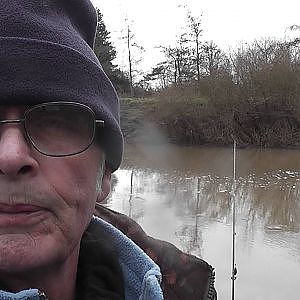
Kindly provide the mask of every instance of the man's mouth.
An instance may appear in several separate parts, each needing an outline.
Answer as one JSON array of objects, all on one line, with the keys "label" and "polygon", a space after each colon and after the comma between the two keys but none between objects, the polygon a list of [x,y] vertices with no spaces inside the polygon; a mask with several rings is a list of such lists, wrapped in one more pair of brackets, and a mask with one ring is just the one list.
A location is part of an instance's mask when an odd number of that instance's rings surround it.
[{"label": "man's mouth", "polygon": [[39,211],[44,209],[39,206],[26,204],[18,204],[14,205],[0,204],[0,213],[7,214],[33,213]]},{"label": "man's mouth", "polygon": [[0,227],[1,231],[10,231],[11,228],[16,228],[23,229],[27,228],[26,231],[30,227],[35,226],[42,223],[50,212],[46,209],[36,205],[24,204],[9,205],[5,204],[0,204]]}]

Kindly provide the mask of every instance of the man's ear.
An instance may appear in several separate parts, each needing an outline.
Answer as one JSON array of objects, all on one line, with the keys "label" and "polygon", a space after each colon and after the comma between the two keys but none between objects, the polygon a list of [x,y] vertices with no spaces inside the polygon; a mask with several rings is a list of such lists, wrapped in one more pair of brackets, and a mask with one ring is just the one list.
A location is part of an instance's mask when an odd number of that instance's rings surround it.
[{"label": "man's ear", "polygon": [[110,193],[111,185],[111,171],[109,167],[108,167],[106,163],[105,166],[104,173],[102,179],[101,190],[98,195],[97,198],[97,203],[100,203],[104,201],[109,194]]}]

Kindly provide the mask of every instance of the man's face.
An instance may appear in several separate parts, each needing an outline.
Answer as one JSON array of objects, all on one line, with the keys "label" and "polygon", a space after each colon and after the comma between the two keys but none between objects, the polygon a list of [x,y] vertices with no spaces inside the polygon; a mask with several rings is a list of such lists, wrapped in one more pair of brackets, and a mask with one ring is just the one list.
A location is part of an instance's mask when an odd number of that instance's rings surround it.
[{"label": "man's face", "polygon": [[[32,148],[25,138],[22,125],[18,124],[0,124],[0,273],[22,272],[61,264],[70,257],[76,255],[81,237],[93,214],[97,195],[97,181],[101,177],[102,153],[99,147],[94,144],[83,153],[68,157],[61,157],[57,158],[44,156]],[[0,119],[14,119],[23,117],[24,108],[17,106],[0,107]]]}]

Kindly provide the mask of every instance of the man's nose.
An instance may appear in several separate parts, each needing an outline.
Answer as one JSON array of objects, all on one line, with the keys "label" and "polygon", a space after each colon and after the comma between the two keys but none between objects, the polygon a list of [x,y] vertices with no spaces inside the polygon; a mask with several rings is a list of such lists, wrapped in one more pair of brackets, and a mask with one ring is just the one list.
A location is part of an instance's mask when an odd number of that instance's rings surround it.
[{"label": "man's nose", "polygon": [[23,128],[18,124],[4,124],[0,130],[0,179],[4,176],[10,179],[17,179],[21,177],[28,176],[34,176],[37,170],[38,163],[31,155],[32,150],[23,132]]}]

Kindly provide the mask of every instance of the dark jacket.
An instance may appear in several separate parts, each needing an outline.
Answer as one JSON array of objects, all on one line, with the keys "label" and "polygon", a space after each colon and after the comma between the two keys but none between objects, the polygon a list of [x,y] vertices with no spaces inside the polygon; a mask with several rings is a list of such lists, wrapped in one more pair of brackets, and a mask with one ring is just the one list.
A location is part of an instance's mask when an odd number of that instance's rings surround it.
[{"label": "dark jacket", "polygon": [[162,275],[162,287],[165,300],[204,300],[208,299],[213,300],[217,300],[217,294],[214,287],[215,274],[213,268],[205,261],[192,255],[184,253],[170,243],[153,238],[147,235],[137,223],[124,214],[119,213],[97,204],[95,214],[110,223],[121,231],[133,241],[149,255],[153,260],[160,267]]}]

